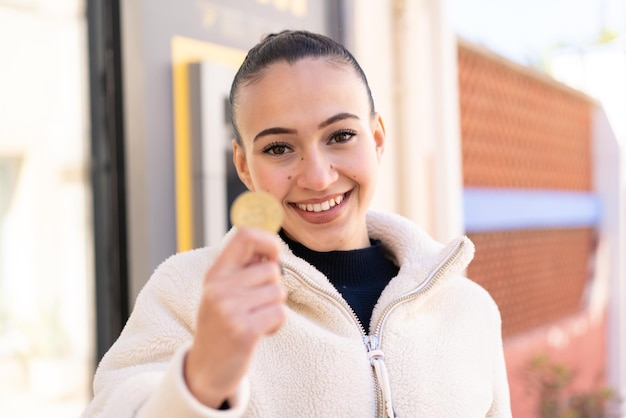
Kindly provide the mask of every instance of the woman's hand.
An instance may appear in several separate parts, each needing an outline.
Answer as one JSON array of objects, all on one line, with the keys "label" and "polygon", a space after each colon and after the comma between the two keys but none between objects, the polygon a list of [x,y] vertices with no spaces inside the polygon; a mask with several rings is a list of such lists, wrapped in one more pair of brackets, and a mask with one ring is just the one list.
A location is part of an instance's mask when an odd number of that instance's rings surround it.
[{"label": "woman's hand", "polygon": [[285,301],[286,293],[280,282],[281,270],[279,263],[279,240],[274,234],[252,228],[243,228],[238,230],[206,273],[199,307],[196,332],[193,343],[187,355],[184,368],[185,379],[192,394],[202,403],[216,409],[230,396],[234,394],[249,365],[255,346],[263,336],[276,332],[284,322],[286,317]]}]

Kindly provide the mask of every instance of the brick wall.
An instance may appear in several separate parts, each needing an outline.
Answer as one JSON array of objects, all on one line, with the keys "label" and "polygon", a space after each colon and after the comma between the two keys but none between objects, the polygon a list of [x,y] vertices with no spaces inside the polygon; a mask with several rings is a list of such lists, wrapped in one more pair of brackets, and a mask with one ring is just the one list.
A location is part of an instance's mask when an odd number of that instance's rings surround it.
[{"label": "brick wall", "polygon": [[585,96],[523,67],[519,67],[496,56],[461,43],[458,49],[463,176],[465,186],[509,187],[578,190],[591,190],[591,123],[593,103]]},{"label": "brick wall", "polygon": [[[465,187],[492,187],[516,189],[591,190],[591,119],[593,102],[583,95],[521,66],[512,63],[474,46],[461,42],[458,51],[463,177]],[[508,336],[536,327],[580,309],[583,290],[589,277],[588,262],[593,253],[595,233],[593,228],[572,229],[513,230],[468,234],[476,245],[476,257],[468,269],[469,276],[489,290],[501,309],[503,318],[503,335]]]},{"label": "brick wall", "polygon": [[468,270],[469,276],[488,290],[499,305],[503,323],[503,334],[505,338],[540,326],[576,312],[580,309],[583,292],[590,277],[589,258],[593,251],[595,231],[590,228],[506,231],[469,234],[477,249],[476,256]]},{"label": "brick wall", "polygon": [[[468,234],[476,246],[476,255],[468,270],[468,276],[488,290],[499,306],[502,315],[504,344],[513,413],[515,418],[533,418],[538,416],[539,395],[528,384],[528,364],[539,355],[548,355],[555,363],[574,371],[575,377],[568,393],[596,389],[604,380],[606,342],[604,336],[604,317],[596,318],[585,307],[585,291],[593,276],[593,260],[596,242],[595,225],[576,227],[551,227],[472,231]],[[510,62],[479,47],[460,41],[458,51],[463,177],[464,187],[518,192],[524,190],[592,192],[592,114],[595,104],[589,98],[534,71]]]}]

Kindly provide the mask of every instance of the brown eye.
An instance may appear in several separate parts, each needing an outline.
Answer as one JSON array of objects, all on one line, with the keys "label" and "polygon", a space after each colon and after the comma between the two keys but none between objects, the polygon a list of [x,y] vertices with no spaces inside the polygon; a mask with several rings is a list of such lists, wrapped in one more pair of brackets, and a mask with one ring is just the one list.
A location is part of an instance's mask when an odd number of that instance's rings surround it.
[{"label": "brown eye", "polygon": [[356,134],[356,132],[351,130],[342,130],[332,134],[331,137],[329,141],[331,143],[342,144],[350,141]]},{"label": "brown eye", "polygon": [[281,143],[272,143],[263,149],[263,153],[267,153],[266,154],[278,156],[283,155],[289,152],[289,148],[288,145]]}]

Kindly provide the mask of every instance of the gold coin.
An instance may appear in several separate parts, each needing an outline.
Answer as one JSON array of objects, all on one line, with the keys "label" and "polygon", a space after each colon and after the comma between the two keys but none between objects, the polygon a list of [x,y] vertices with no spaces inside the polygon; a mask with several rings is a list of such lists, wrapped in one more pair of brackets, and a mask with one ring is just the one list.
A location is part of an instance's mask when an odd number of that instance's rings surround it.
[{"label": "gold coin", "polygon": [[272,195],[266,192],[256,192],[246,191],[237,197],[231,207],[230,213],[231,223],[237,227],[254,227],[275,233],[279,230],[282,223],[283,214],[281,205],[277,199]]}]

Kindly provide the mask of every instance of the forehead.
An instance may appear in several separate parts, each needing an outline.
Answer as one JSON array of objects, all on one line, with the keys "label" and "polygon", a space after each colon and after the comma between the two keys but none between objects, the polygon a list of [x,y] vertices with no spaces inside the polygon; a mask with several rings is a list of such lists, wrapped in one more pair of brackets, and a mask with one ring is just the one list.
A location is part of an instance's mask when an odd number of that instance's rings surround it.
[{"label": "forehead", "polygon": [[294,63],[278,62],[270,65],[256,81],[240,87],[238,105],[239,122],[242,125],[250,121],[253,115],[257,119],[284,119],[297,114],[311,118],[320,117],[327,117],[329,112],[347,112],[369,114],[369,102],[365,85],[352,66],[323,58],[305,58]]},{"label": "forehead", "polygon": [[352,84],[362,84],[361,78],[357,75],[353,67],[347,63],[339,61],[330,57],[322,57],[318,58],[312,57],[300,59],[294,62],[280,61],[271,64],[261,72],[260,75],[251,82],[240,87],[240,95],[246,91],[254,90],[254,87],[259,85],[273,87],[277,87],[272,85],[276,83],[286,88],[292,88],[298,86],[304,87],[313,85],[317,88],[332,84],[340,79],[342,83],[348,83],[348,87],[352,87]]}]

